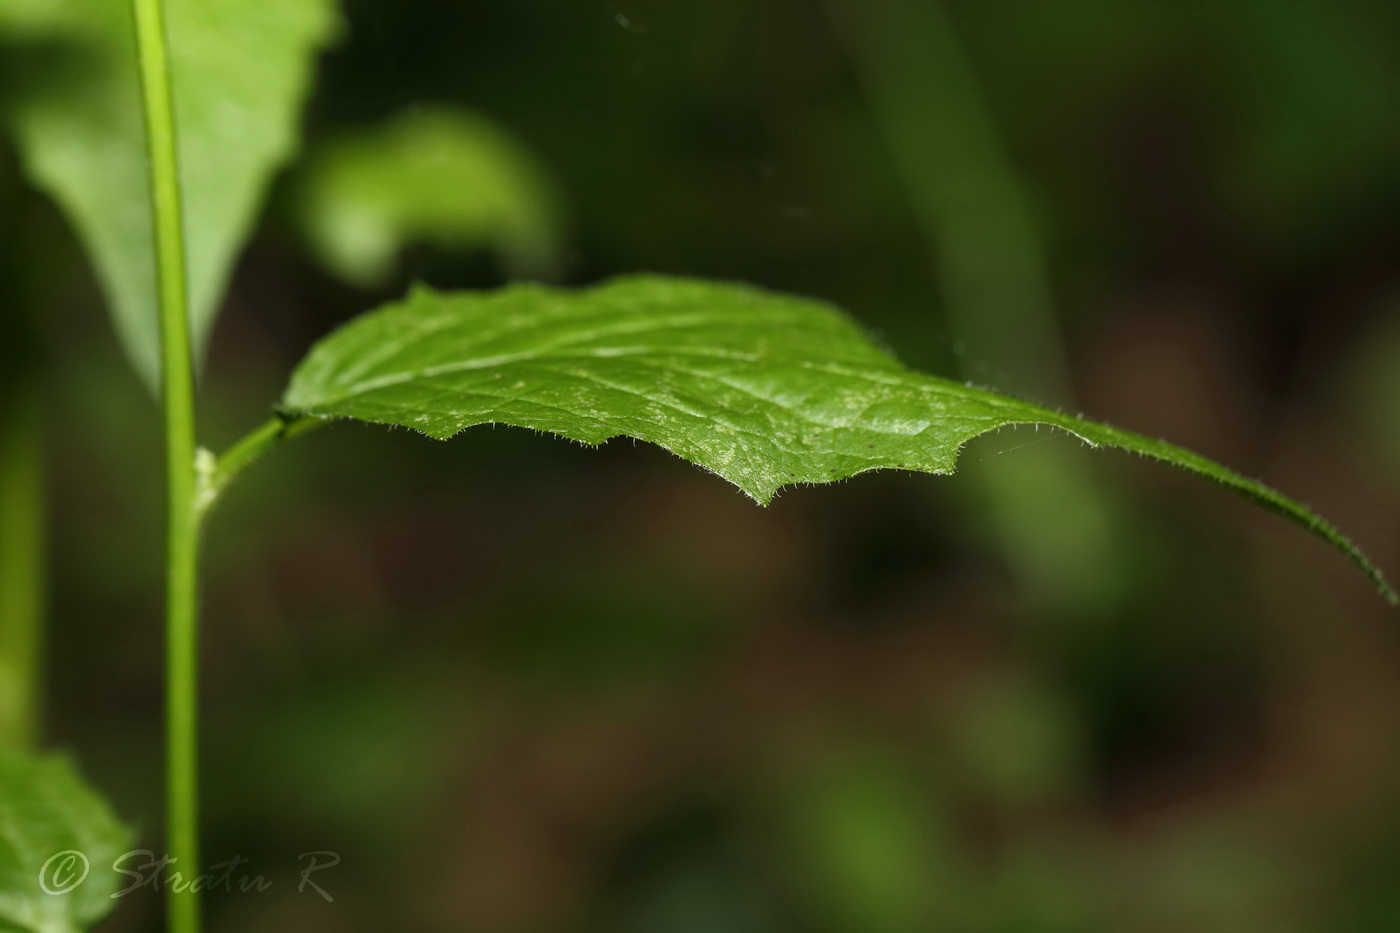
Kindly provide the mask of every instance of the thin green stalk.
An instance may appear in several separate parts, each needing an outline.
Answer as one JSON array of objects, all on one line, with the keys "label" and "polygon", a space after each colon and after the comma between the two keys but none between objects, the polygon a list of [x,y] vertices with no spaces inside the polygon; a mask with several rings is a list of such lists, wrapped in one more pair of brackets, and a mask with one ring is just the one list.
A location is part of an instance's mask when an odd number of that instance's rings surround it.
[{"label": "thin green stalk", "polygon": [[[196,497],[196,430],[178,149],[164,13],[161,0],[132,0],[149,158],[161,336],[162,402],[165,419],[167,482],[166,646],[167,820],[168,854],[187,880],[199,874],[197,767],[198,735],[198,602],[197,579],[199,518]],[[200,927],[199,896],[193,888],[178,890],[170,885],[167,897],[171,933],[197,933]]]},{"label": "thin green stalk", "polygon": [[[952,336],[971,351],[964,361],[964,378],[981,382],[988,376],[968,369],[967,359],[986,361],[1001,386],[1038,401],[1063,405],[1070,401],[1069,379],[1054,309],[1047,249],[1039,233],[1029,197],[954,28],[940,0],[826,0],[902,178],[939,273],[945,317]],[[1104,587],[1112,581],[1111,512],[1088,476],[1059,449],[1045,446],[1014,458],[990,457],[979,465],[1004,551],[1034,602],[1078,616],[1090,615],[1112,597]]]},{"label": "thin green stalk", "polygon": [[268,420],[231,446],[226,452],[216,458],[207,451],[200,451],[199,464],[198,509],[200,517],[207,515],[227,487],[245,469],[271,449],[288,440],[308,432],[325,423],[322,419],[304,417],[296,418],[284,418],[279,416]]},{"label": "thin green stalk", "polygon": [[42,672],[44,596],[44,545],[42,453],[42,427],[32,372],[25,368],[0,414],[0,746],[31,748],[38,740],[42,715]]}]

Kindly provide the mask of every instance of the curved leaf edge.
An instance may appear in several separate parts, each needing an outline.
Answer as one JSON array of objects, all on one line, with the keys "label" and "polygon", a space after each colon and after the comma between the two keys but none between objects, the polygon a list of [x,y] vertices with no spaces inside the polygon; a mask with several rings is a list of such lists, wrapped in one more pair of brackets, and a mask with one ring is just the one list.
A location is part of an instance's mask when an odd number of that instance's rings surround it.
[{"label": "curved leaf edge", "polygon": [[[661,444],[644,441],[728,481],[764,508],[784,489],[843,481],[859,475],[886,470],[933,475],[954,475],[965,444],[977,438],[1011,426],[1046,426],[1063,431],[1094,449],[1105,448],[1122,450],[1180,468],[1223,487],[1271,513],[1300,526],[1336,548],[1371,581],[1387,604],[1400,607],[1400,595],[1382,572],[1348,536],[1306,506],[1263,483],[1237,473],[1186,448],[1102,424],[1045,409],[1044,418],[1009,421],[992,429],[974,432],[961,441],[953,464],[946,468],[880,465],[866,467],[849,473],[799,479],[776,485],[751,487],[720,469],[711,468]],[[475,427],[486,425],[525,428],[595,448],[625,434],[614,434],[603,438],[574,436],[570,431],[504,420],[481,420],[445,437],[408,427],[409,431],[434,440],[447,441]],[[392,428],[404,427],[394,422],[301,413],[278,408],[279,417],[289,424],[309,419],[325,423],[341,421],[376,424]]]}]

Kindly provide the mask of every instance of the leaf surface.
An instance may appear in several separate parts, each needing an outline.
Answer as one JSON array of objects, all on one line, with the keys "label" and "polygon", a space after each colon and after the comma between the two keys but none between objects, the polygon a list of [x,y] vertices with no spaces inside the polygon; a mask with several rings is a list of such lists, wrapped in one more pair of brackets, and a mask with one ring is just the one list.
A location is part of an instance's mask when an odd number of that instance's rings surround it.
[{"label": "leaf surface", "polygon": [[[42,933],[73,933],[90,928],[116,905],[112,897],[123,877],[110,868],[115,860],[131,846],[132,833],[116,819],[106,803],[83,782],[67,759],[59,756],[34,757],[6,749],[0,751],[0,929]],[[79,852],[85,861],[64,862],[62,853]],[[70,890],[63,890],[82,874],[86,863],[88,876]]]},{"label": "leaf surface", "polygon": [[512,275],[548,274],[557,264],[559,219],[552,183],[522,144],[488,117],[462,109],[437,106],[411,109],[382,126],[327,142],[311,153],[299,174],[295,202],[299,223],[319,259],[331,271],[355,285],[380,285],[390,274],[398,252],[415,242],[430,242],[448,249],[492,248]]},{"label": "leaf surface", "polygon": [[1332,526],[1290,498],[1183,448],[980,389],[910,370],[871,342],[851,319],[829,304],[739,285],[639,275],[576,291],[521,284],[495,293],[441,293],[422,287],[405,300],[359,317],[316,345],[295,371],[281,406],[284,417],[349,418],[408,427],[442,440],[476,424],[497,423],[533,428],[595,446],[619,434],[654,443],[729,480],[763,504],[785,485],[836,481],[878,468],[952,474],[961,447],[976,436],[1013,424],[1047,425],[1069,432],[1091,445],[1122,448],[1199,474],[1304,527],[1345,552],[1393,602],[1396,596],[1375,566]]},{"label": "leaf surface", "polygon": [[[92,257],[123,344],[136,369],[153,388],[159,381],[159,342],[146,155],[131,16],[127,0],[0,0],[0,38],[16,46],[14,86],[6,88],[6,117],[30,179],[60,204]],[[257,216],[271,173],[289,157],[296,144],[300,108],[310,80],[315,52],[336,28],[335,0],[168,0],[166,7],[185,206],[192,333],[197,355],[205,346],[234,261]]]}]

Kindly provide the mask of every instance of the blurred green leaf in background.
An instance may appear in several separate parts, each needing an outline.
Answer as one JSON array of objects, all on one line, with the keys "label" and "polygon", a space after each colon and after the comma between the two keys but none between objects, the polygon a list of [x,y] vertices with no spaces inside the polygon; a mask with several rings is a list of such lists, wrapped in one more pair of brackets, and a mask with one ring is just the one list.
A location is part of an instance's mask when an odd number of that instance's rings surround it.
[{"label": "blurred green leaf in background", "polygon": [[[148,183],[131,14],[124,0],[1,0],[0,39],[17,46],[5,112],[30,181],[60,204],[94,259],[117,330],[132,365],[152,389],[158,384],[158,333],[153,236],[148,208]],[[301,106],[310,88],[316,52],[334,35],[338,22],[333,0],[171,0],[169,14],[177,115],[181,128],[182,187],[187,211],[191,331],[196,359],[203,357],[237,254],[254,227],[271,176],[297,149]]]},{"label": "blurred green leaf in background", "polygon": [[513,277],[551,277],[561,268],[561,213],[552,183],[524,146],[489,117],[460,108],[416,106],[380,126],[322,143],[308,157],[297,176],[295,199],[297,219],[319,260],[332,272],[360,287],[383,286],[400,251],[413,244],[428,243],[447,249],[490,248],[497,255],[504,271]]},{"label": "blurred green leaf in background", "polygon": [[108,805],[83,782],[70,761],[56,756],[35,757],[0,748],[0,928],[37,933],[82,933],[115,908],[114,896],[128,876],[119,874],[112,866],[132,845],[132,833],[114,817]]}]

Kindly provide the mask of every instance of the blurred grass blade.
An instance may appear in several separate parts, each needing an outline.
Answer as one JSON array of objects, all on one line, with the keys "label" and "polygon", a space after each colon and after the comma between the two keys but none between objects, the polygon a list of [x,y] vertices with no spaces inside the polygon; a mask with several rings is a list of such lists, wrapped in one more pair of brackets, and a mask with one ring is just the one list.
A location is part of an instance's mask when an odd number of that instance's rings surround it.
[{"label": "blurred grass blade", "polygon": [[41,718],[45,563],[43,436],[38,393],[30,366],[22,366],[16,385],[4,385],[5,395],[0,400],[0,747],[29,748],[38,739]]},{"label": "blurred grass blade", "polygon": [[[18,81],[7,89],[7,123],[14,134],[28,177],[62,206],[94,261],[124,346],[135,368],[153,389],[158,383],[159,365],[154,260],[143,130],[130,11],[123,0],[0,0],[0,39],[21,49],[12,58]],[[334,0],[169,0],[168,15],[187,220],[192,339],[197,356],[206,344],[232,265],[257,216],[271,174],[295,149],[300,109],[311,78],[314,53],[327,41],[336,25]]]},{"label": "blurred grass blade", "polygon": [[322,264],[345,280],[364,288],[385,283],[400,252],[409,245],[426,242],[448,249],[490,248],[496,252],[508,275],[548,277],[558,267],[559,219],[552,184],[524,146],[503,128],[486,117],[463,109],[442,106],[409,110],[383,126],[343,137],[318,147],[298,174],[295,198],[297,220]]},{"label": "blurred grass blade", "polygon": [[113,897],[124,877],[112,869],[112,864],[132,845],[132,833],[118,821],[107,804],[84,783],[68,760],[55,756],[38,757],[0,749],[0,929],[46,933],[74,933],[91,928],[117,905]]},{"label": "blurred grass blade", "polygon": [[[986,378],[973,370],[985,365],[998,383],[1021,395],[1064,405],[1072,398],[1056,315],[1046,247],[1028,194],[955,27],[941,0],[826,0],[839,35],[844,40],[903,182],[938,274],[949,334],[969,351],[959,357],[964,379]],[[1112,544],[1116,516],[1089,472],[1067,451],[1052,446],[1034,448],[1022,456],[989,458],[979,471],[1005,553],[1034,600],[1083,618],[1088,607],[1104,605],[1120,579],[1112,570],[1118,553]]]},{"label": "blurred grass blade", "polygon": [[440,293],[422,287],[405,300],[364,315],[318,343],[295,371],[281,406],[284,417],[349,418],[405,426],[442,440],[476,424],[503,423],[550,432],[591,445],[619,435],[645,439],[716,473],[764,504],[784,485],[836,481],[877,468],[951,474],[962,446],[976,436],[1013,424],[1042,424],[1062,429],[1090,443],[1131,450],[1204,476],[1317,534],[1347,554],[1393,602],[1397,596],[1368,559],[1335,529],[1300,504],[1190,451],[980,389],[911,371],[871,343],[852,320],[830,305],[741,285],[636,275],[577,292],[524,284],[493,293]]},{"label": "blurred grass blade", "polygon": [[45,437],[41,345],[30,317],[30,300],[50,251],[47,240],[26,224],[33,199],[21,195],[11,183],[10,162],[0,154],[0,747],[31,748],[39,739],[43,717],[45,616],[48,578]]}]

